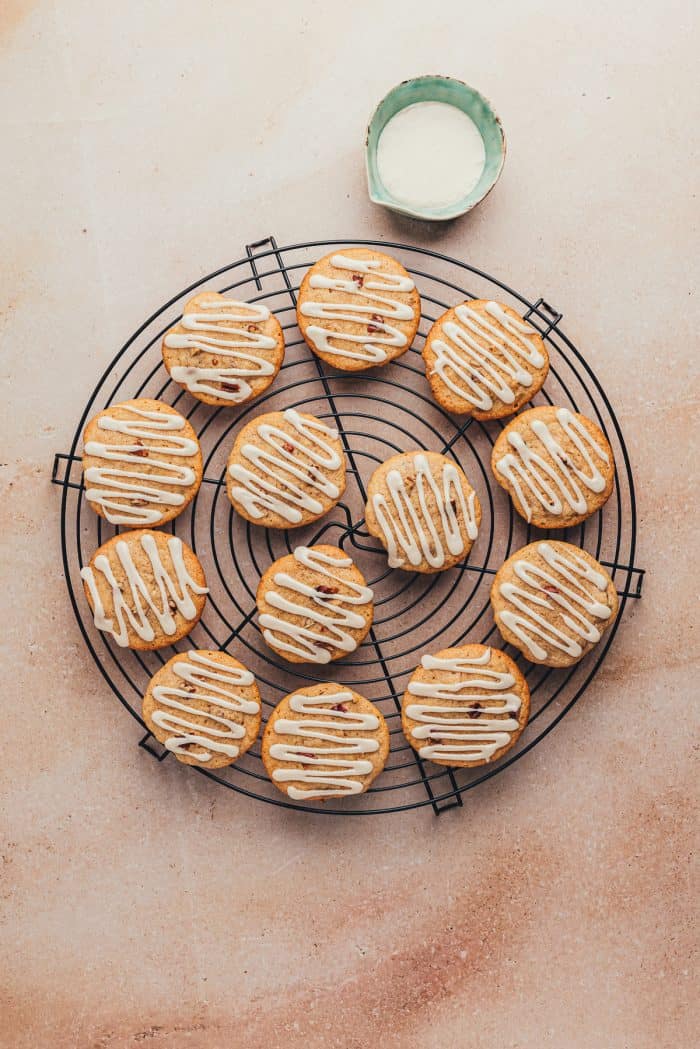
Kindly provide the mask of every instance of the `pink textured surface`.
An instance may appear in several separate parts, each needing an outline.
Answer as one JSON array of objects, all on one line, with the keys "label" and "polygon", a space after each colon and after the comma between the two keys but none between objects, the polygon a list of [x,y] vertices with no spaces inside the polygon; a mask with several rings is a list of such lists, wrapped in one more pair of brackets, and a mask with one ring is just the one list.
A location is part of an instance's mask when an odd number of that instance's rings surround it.
[{"label": "pink textured surface", "polygon": [[[690,864],[697,796],[692,759],[697,737],[693,496],[697,496],[697,316],[693,187],[698,140],[692,72],[699,40],[691,3],[592,3],[576,9],[552,2],[484,4],[476,11],[455,0],[415,12],[388,2],[332,7],[319,3],[195,4],[96,5],[85,0],[5,0],[0,11],[0,109],[4,158],[0,322],[4,415],[2,524],[4,694],[0,890],[0,1046],[62,1049],[399,1046],[444,1049],[686,1049],[699,1019],[693,987],[697,873]],[[509,772],[469,794],[464,809],[435,820],[428,811],[355,823],[283,813],[222,791],[169,760],[160,767],[136,747],[138,729],[118,706],[83,648],[68,606],[58,558],[57,491],[48,483],[53,452],[65,449],[86,395],[119,341],[176,288],[240,254],[244,244],[274,231],[282,242],[343,233],[427,243],[469,259],[564,310],[566,329],[587,353],[619,413],[638,478],[641,533],[639,563],[649,569],[643,601],[633,606],[592,689],[549,739]],[[434,229],[389,217],[367,203],[361,152],[365,121],[377,99],[396,81],[427,70],[462,76],[492,97],[507,130],[509,153],[502,181],[483,206],[461,223]]]}]

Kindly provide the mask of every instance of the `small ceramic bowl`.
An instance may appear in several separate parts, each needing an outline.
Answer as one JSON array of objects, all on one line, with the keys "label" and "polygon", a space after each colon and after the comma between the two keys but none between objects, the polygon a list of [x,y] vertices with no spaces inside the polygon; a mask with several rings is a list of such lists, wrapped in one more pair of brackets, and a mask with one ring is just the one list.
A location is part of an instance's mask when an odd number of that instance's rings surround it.
[{"label": "small ceramic bowl", "polygon": [[[416,218],[434,221],[446,221],[465,214],[486,197],[497,181],[502,171],[506,153],[505,135],[499,118],[488,101],[477,90],[458,80],[447,76],[427,75],[404,81],[389,92],[376,107],[368,126],[366,142],[366,165],[369,195],[373,202],[394,211]],[[484,169],[477,185],[460,200],[440,207],[419,207],[396,200],[381,182],[377,166],[377,147],[380,135],[390,119],[407,106],[423,101],[434,101],[452,104],[468,115],[478,128],[484,142],[486,159]]]}]

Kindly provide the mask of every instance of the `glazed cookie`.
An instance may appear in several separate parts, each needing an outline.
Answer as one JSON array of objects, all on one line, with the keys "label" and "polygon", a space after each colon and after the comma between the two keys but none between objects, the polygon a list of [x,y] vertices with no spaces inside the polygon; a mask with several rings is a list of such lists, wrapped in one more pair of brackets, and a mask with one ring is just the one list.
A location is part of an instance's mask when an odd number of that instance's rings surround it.
[{"label": "glazed cookie", "polygon": [[93,510],[113,524],[131,526],[162,525],[182,512],[199,490],[202,477],[202,455],[195,432],[185,418],[173,408],[160,401],[142,398],[112,405],[91,419],[84,429],[83,472],[87,499]]},{"label": "glazed cookie", "polygon": [[613,581],[603,567],[586,551],[565,542],[548,540],[533,543],[514,553],[498,570],[491,589],[491,602],[496,624],[505,641],[514,645],[532,662],[560,668],[575,664],[592,649],[615,619],[618,608],[618,598]]},{"label": "glazed cookie", "polygon": [[412,278],[398,261],[378,251],[365,247],[343,249],[325,256],[309,269],[300,286],[297,309],[298,324],[304,338],[313,352],[332,367],[347,371],[356,371],[387,363],[403,354],[411,345],[420,321],[420,298]]},{"label": "glazed cookie", "polygon": [[201,401],[211,405],[240,405],[257,397],[269,387],[280,369],[284,356],[284,338],[280,324],[265,305],[240,302],[211,291],[200,292],[186,303],[182,319],[165,335],[162,345],[163,361],[172,379]]},{"label": "glazed cookie", "polygon": [[513,660],[502,651],[478,643],[439,651],[435,656],[425,655],[410,679],[402,704],[402,727],[408,741],[421,758],[452,767],[474,767],[496,760],[514,745],[527,723],[530,704],[530,693],[526,680]]},{"label": "glazed cookie", "polygon": [[176,654],[152,677],[143,700],[143,718],[150,732],[182,763],[213,769],[229,765],[248,750],[258,737],[261,720],[261,705],[259,692],[252,673],[239,661],[222,651],[202,650]]},{"label": "glazed cookie", "polygon": [[331,683],[323,683],[302,688],[285,697],[270,715],[262,740],[262,759],[272,783],[292,800],[298,801],[355,795],[364,792],[384,767],[389,751],[389,732],[382,714],[370,701],[346,687]]},{"label": "glazed cookie", "polygon": [[445,570],[466,559],[477,536],[481,517],[480,503],[466,476],[455,462],[436,452],[417,450],[392,456],[376,470],[369,481],[365,514],[368,531],[380,540],[387,550],[390,567],[426,573]]},{"label": "glazed cookie", "polygon": [[235,509],[246,519],[269,528],[288,528],[307,524],[322,516],[339,502],[345,488],[345,463],[342,444],[337,431],[328,427],[311,415],[288,409],[258,416],[244,426],[237,436],[228,461],[227,474],[227,493]]},{"label": "glazed cookie", "polygon": [[145,529],[125,532],[112,538],[100,546],[89,563],[80,573],[97,628],[111,635],[119,646],[142,650],[151,650],[172,644],[189,633],[201,616],[208,591],[202,567],[195,554],[180,538],[163,532]]},{"label": "glazed cookie", "polygon": [[324,664],[353,652],[367,635],[373,620],[373,593],[353,561],[338,548],[328,545],[317,545],[312,547],[297,546],[294,552],[275,561],[262,576],[257,591],[259,622],[265,640],[272,649],[292,663],[307,662]]},{"label": "glazed cookie", "polygon": [[433,325],[428,334],[422,351],[428,380],[435,398],[447,411],[470,415],[479,420],[494,419],[513,414],[535,395],[544,383],[549,367],[549,359],[541,334],[510,307],[493,301],[477,299],[465,302],[446,311]]},{"label": "glazed cookie", "polygon": [[615,468],[612,450],[602,430],[588,418],[564,408],[547,406],[533,408],[516,417],[501,432],[492,449],[492,467],[497,481],[510,495],[515,509],[528,522],[542,528],[566,528],[580,523],[604,505],[613,490]]}]

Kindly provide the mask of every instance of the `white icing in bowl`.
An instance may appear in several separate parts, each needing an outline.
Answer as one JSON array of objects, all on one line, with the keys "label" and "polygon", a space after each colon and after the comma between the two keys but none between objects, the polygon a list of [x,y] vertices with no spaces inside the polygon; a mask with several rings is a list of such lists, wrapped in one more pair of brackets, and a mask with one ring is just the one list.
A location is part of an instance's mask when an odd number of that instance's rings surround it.
[{"label": "white icing in bowl", "polygon": [[438,207],[454,204],[468,195],[479,182],[485,165],[485,146],[477,126],[468,115],[454,105],[438,101],[421,101],[403,108],[390,119],[382,130],[377,147],[377,170],[386,189],[398,202],[419,207]]}]

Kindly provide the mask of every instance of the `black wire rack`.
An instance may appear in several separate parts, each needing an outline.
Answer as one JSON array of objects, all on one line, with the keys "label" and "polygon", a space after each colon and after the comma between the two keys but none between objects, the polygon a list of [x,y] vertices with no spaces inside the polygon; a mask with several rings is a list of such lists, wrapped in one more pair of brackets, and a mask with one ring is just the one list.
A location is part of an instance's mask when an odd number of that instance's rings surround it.
[{"label": "black wire rack", "polygon": [[[463,804],[463,793],[510,767],[548,735],[581,696],[603,662],[631,600],[641,596],[644,572],[635,566],[636,506],[629,456],[617,418],[604,391],[586,360],[560,328],[562,315],[541,297],[531,301],[499,280],[466,263],[425,248],[348,238],[279,246],[272,236],[247,246],[244,257],[205,276],[169,300],[140,326],[109,363],[86,405],[68,453],[55,455],[52,481],[62,487],[61,536],[64,571],[73,610],[88,649],[113,692],[144,730],[140,702],[150,677],[175,652],[194,647],[227,649],[256,673],[264,703],[264,718],[282,696],[308,682],[331,680],[351,685],[381,707],[391,730],[391,750],[385,771],[366,794],[342,800],[342,804],[292,804],[270,782],[261,763],[259,742],[233,766],[216,771],[187,767],[237,792],[282,807],[317,813],[352,815],[395,812],[430,805],[436,814]],[[475,296],[493,298],[516,307],[547,341],[551,362],[547,383],[532,403],[565,405],[598,421],[614,450],[617,470],[615,491],[603,510],[579,526],[555,535],[585,548],[609,569],[621,598],[619,616],[602,641],[578,666],[561,671],[532,664],[500,639],[489,608],[491,577],[510,554],[546,532],[526,526],[490,475],[490,450],[504,423],[484,423],[448,414],[431,398],[419,351],[431,323],[448,307]],[[158,398],[178,407],[197,431],[204,455],[204,483],[190,507],[167,526],[192,546],[202,562],[211,592],[202,618],[188,639],[154,653],[123,650],[95,629],[78,572],[98,546],[117,531],[94,513],[86,502],[79,454],[82,431],[89,417],[112,403],[141,396]],[[531,717],[525,732],[504,759],[481,768],[453,770],[422,761],[405,740],[400,725],[400,699],[423,653],[469,642],[492,643],[509,651],[527,677],[532,697]],[[308,350],[295,323],[296,293],[305,270],[323,254],[345,244],[392,251],[413,276],[421,295],[422,318],[412,349],[391,365],[360,375],[327,370]],[[306,528],[278,531],[251,525],[234,512],[225,494],[226,461],[237,429],[257,413],[299,406],[338,427],[348,463],[348,485],[342,502],[322,520]],[[363,518],[367,480],[376,467],[392,454],[419,446],[442,452],[458,461],[477,491],[482,507],[481,531],[466,563],[431,576],[388,570],[384,550],[366,530]],[[259,578],[272,561],[300,545],[327,541],[351,553],[375,592],[375,620],[368,637],[350,658],[323,667],[287,664],[263,643],[255,619],[255,594]],[[213,408],[193,399],[169,379],[159,354],[162,335],[180,319],[186,299],[205,285],[250,302],[264,302],[282,323],[287,349],[281,373],[261,398],[239,408]],[[160,762],[170,754],[146,729],[139,745]]]}]

